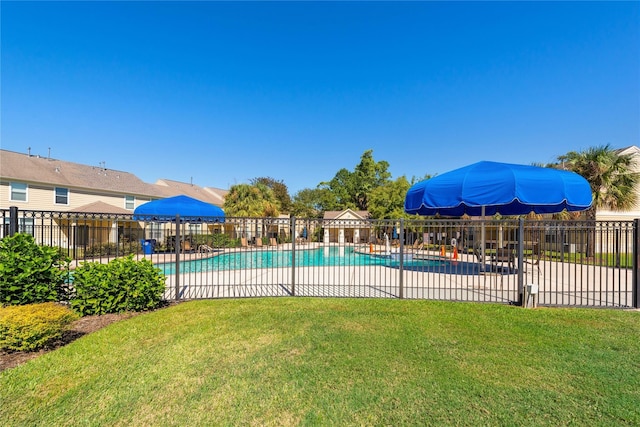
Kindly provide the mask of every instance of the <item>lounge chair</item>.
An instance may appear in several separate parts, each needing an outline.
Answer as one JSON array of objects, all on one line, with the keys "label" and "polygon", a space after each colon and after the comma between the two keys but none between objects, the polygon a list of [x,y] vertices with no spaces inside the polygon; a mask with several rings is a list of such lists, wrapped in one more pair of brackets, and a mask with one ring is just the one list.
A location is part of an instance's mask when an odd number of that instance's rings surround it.
[{"label": "lounge chair", "polygon": [[262,247],[263,245],[262,237],[256,237],[255,242],[255,246],[258,247]]},{"label": "lounge chair", "polygon": [[413,243],[411,247],[411,250],[416,251],[418,251],[424,248],[424,246],[420,240],[418,239],[416,239]]},{"label": "lounge chair", "polygon": [[192,245],[191,247],[191,242],[187,240],[183,241],[181,241],[180,244],[181,250],[184,252],[192,252],[193,250]]},{"label": "lounge chair", "polygon": [[538,271],[538,276],[540,273],[540,268],[539,264],[542,256],[542,251],[538,242],[534,242],[532,245],[532,255],[530,259],[527,259],[525,256],[523,259],[523,266],[528,265],[535,266]]},{"label": "lounge chair", "polygon": [[492,266],[504,268],[505,263],[509,269],[515,269],[515,251],[511,248],[504,247],[497,249],[495,254],[493,254],[491,258],[491,262]]},{"label": "lounge chair", "polygon": [[477,260],[480,264],[484,264],[485,260],[483,258],[482,244],[478,241],[473,244],[473,252]]},{"label": "lounge chair", "polygon": [[247,248],[248,246],[247,238],[246,237],[242,237],[241,240],[241,247],[243,248]]},{"label": "lounge chair", "polygon": [[200,253],[207,252],[213,252],[214,250],[214,249],[206,244],[203,244],[199,246],[198,250]]},{"label": "lounge chair", "polygon": [[275,237],[271,237],[269,241],[269,245],[272,246],[277,246],[277,239]]}]

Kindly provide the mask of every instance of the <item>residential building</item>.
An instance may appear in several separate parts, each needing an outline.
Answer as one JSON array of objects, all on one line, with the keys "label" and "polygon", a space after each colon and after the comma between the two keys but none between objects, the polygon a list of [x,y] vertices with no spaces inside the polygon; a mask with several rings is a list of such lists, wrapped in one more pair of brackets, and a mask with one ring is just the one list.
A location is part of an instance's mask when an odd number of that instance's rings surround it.
[{"label": "residential building", "polygon": [[326,211],[323,218],[324,236],[324,242],[336,242],[340,244],[348,243],[352,243],[356,244],[369,242],[370,237],[369,232],[369,222],[365,221],[370,217],[368,211],[356,211],[349,209],[341,211]]},{"label": "residential building", "polygon": [[[95,241],[114,241],[123,237],[135,239],[145,236],[145,230],[141,230],[137,221],[130,219],[136,207],[152,200],[184,194],[202,201],[219,206],[223,206],[226,190],[203,188],[196,185],[163,179],[154,184],[146,183],[132,173],[110,169],[103,166],[90,166],[36,155],[0,150],[0,210],[6,210],[13,206],[23,211],[68,212],[67,216],[55,220],[57,226],[65,232],[51,240],[51,244],[65,244],[69,239],[76,245],[85,245]],[[20,230],[29,232],[34,220],[22,216],[18,225]],[[1,235],[7,235],[9,218],[5,217]],[[88,214],[109,214],[113,217],[106,216],[91,218]],[[91,236],[92,230],[100,230],[100,235]],[[164,235],[164,231],[158,234],[160,227],[156,226],[156,235]]]},{"label": "residential building", "polygon": [[183,194],[222,207],[227,191],[208,187],[204,188],[192,184],[164,179],[159,180],[154,184],[144,182],[132,173],[110,169],[102,166],[91,166],[40,156],[0,150],[0,210],[15,206],[22,210],[64,211],[83,212],[98,208],[107,210],[95,210],[91,212],[130,214],[138,206],[151,200]]}]

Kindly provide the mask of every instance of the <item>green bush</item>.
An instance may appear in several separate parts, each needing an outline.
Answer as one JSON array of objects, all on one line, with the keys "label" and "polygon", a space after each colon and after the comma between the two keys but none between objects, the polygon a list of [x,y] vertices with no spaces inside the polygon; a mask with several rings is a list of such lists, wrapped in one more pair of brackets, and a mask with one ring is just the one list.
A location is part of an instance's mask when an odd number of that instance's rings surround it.
[{"label": "green bush", "polygon": [[96,244],[90,246],[85,249],[84,255],[87,257],[114,255],[114,257],[117,252],[117,247],[115,243],[102,243]]},{"label": "green bush", "polygon": [[156,308],[160,304],[165,288],[166,276],[148,260],[144,259],[135,261],[131,255],[125,258],[117,258],[106,264],[91,262],[82,263],[73,273],[73,282],[74,292],[70,300],[71,307],[81,315],[90,315],[112,313],[118,313],[128,311],[142,311]]},{"label": "green bush", "polygon": [[37,245],[31,235],[19,233],[12,236],[3,238],[0,242],[0,305],[20,305],[54,301],[66,301],[68,290],[65,284],[68,280],[68,260],[55,248]]},{"label": "green bush", "polygon": [[204,244],[208,245],[215,248],[230,247],[235,247],[238,240],[236,239],[232,239],[229,235],[220,233],[213,234],[200,234],[188,236],[191,240],[194,245],[198,246]]},{"label": "green bush", "polygon": [[57,303],[49,302],[47,303],[33,304],[18,306],[9,306],[0,308],[0,348],[4,349],[22,351],[31,351],[39,349],[56,339],[61,337],[71,322],[76,319],[77,315],[67,307]]},{"label": "green bush", "polygon": [[139,242],[122,242],[119,244],[108,242],[89,246],[84,253],[85,257],[114,256],[122,256],[139,253],[141,250],[141,246]]}]

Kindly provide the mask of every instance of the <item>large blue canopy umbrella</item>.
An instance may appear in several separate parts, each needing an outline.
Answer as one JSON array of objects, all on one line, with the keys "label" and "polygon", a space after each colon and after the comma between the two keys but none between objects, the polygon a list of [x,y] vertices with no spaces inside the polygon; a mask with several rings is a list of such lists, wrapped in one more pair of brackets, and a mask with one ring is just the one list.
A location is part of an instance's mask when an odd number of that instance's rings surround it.
[{"label": "large blue canopy umbrella", "polygon": [[588,209],[592,202],[592,195],[589,183],[581,176],[572,172],[548,168],[484,161],[451,171],[413,185],[407,192],[405,200],[405,212],[412,214],[427,215],[460,216],[464,214],[475,216],[491,215],[498,213],[505,215],[519,215],[534,212],[540,214],[561,212],[565,209],[569,211],[579,211]]},{"label": "large blue canopy umbrella", "polygon": [[184,195],[181,195],[148,202],[137,207],[134,211],[133,220],[156,221],[170,221],[175,220],[176,215],[180,215],[180,220],[203,222],[224,222],[224,213],[222,209],[216,206]]},{"label": "large blue canopy umbrella", "polygon": [[[412,214],[427,215],[460,216],[464,215],[477,216],[493,215],[497,213],[504,215],[521,215],[533,212],[540,214],[555,213],[563,211],[579,211],[588,209],[592,202],[592,195],[589,183],[581,176],[572,172],[548,168],[484,161],[451,171],[413,185],[407,192],[405,199],[405,212]],[[485,246],[485,227],[483,221],[481,229],[481,255],[484,260]]]}]

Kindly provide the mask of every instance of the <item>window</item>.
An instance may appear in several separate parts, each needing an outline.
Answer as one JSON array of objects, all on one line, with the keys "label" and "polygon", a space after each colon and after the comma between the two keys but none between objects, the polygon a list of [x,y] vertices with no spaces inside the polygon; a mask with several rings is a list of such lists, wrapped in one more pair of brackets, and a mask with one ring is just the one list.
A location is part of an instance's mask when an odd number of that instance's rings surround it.
[{"label": "window", "polygon": [[202,224],[197,224],[189,223],[188,225],[190,234],[201,234],[202,230]]},{"label": "window", "polygon": [[151,222],[150,225],[150,235],[152,239],[161,240],[165,239],[164,238],[164,231],[161,224],[153,222]]},{"label": "window", "polygon": [[134,196],[126,195],[125,198],[125,209],[132,210],[135,208],[135,198]]},{"label": "window", "polygon": [[68,205],[69,201],[68,196],[68,189],[66,188],[62,188],[56,187],[55,190],[55,204],[57,204]]},{"label": "window", "polygon": [[20,201],[27,202],[27,188],[28,188],[26,183],[22,183],[12,182],[11,185],[11,190],[10,201]]}]

